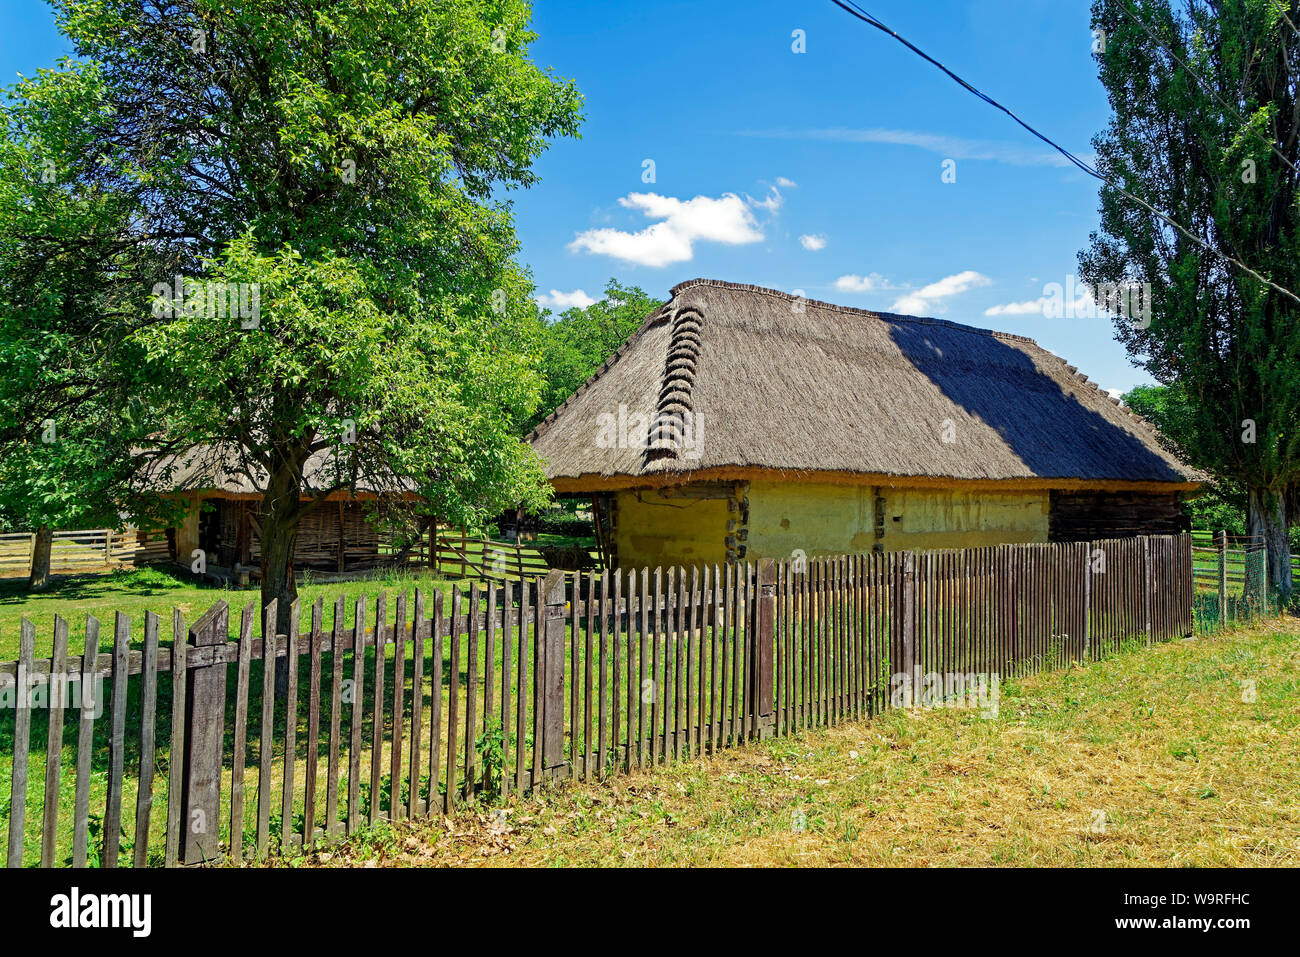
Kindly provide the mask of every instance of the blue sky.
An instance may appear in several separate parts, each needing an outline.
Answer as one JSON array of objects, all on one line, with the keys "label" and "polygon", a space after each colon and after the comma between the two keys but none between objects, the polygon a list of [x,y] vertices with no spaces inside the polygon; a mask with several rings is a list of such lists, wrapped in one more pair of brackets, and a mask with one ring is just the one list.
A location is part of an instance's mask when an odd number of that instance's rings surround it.
[{"label": "blue sky", "polygon": [[[680,2],[537,0],[533,59],[576,81],[586,100],[582,140],[557,142],[537,163],[541,184],[512,194],[525,263],[532,269],[540,294],[560,304],[598,296],[611,276],[663,297],[674,283],[699,276],[770,286],[848,305],[921,314],[1030,336],[1080,367],[1105,388],[1127,389],[1150,378],[1132,366],[1105,318],[1054,318],[1026,313],[1050,283],[1067,284],[1096,221],[1097,184],[893,40],[822,0]],[[1081,154],[1109,115],[1096,75],[1086,0],[864,0],[862,6],[1062,144]],[[0,76],[7,83],[69,52],[41,0],[0,0],[7,29],[0,36]],[[955,161],[956,183],[943,182],[944,161]],[[793,52],[795,30],[803,31],[806,53]],[[654,182],[647,182],[645,160],[653,161]]]}]

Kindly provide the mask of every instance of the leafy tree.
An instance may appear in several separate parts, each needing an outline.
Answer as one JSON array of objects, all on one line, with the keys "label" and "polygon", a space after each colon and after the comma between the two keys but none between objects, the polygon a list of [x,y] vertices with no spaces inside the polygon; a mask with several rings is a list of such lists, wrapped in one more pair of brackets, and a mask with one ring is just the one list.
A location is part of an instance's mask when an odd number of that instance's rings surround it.
[{"label": "leafy tree", "polygon": [[[1166,444],[1186,462],[1198,459],[1195,443],[1194,417],[1189,403],[1176,381],[1172,385],[1138,386],[1121,397],[1125,404],[1157,428]],[[1216,531],[1222,530],[1234,535],[1244,535],[1246,531],[1246,493],[1239,483],[1217,478],[1208,484],[1200,495],[1189,502],[1193,528]]]},{"label": "leafy tree", "polygon": [[545,324],[541,334],[541,369],[545,382],[536,413],[529,422],[526,431],[557,408],[586,382],[662,302],[651,297],[638,287],[625,285],[611,278],[606,286],[603,299],[586,307],[572,307],[554,318],[548,309],[542,313]]},{"label": "leafy tree", "polygon": [[0,109],[0,515],[5,523],[37,533],[28,587],[38,591],[48,585],[52,532],[57,527],[121,526],[121,513],[129,506],[137,516],[160,518],[170,513],[165,503],[136,482],[137,445],[146,438],[147,423],[130,383],[139,373],[141,351],[129,345],[112,290],[124,267],[119,240],[134,203],[131,193],[109,191],[85,175],[85,157],[98,164],[98,151],[89,130],[104,109],[99,72],[81,63],[20,83]]},{"label": "leafy tree", "polygon": [[[400,484],[441,515],[470,522],[513,501],[541,502],[546,493],[540,467],[513,427],[535,405],[540,382],[532,368],[538,331],[529,278],[514,261],[518,249],[509,204],[498,191],[533,184],[532,162],[554,136],[576,135],[581,99],[572,84],[536,67],[528,58],[530,6],[523,0],[258,0],[233,6],[217,0],[179,0],[161,7],[132,0],[53,0],[61,28],[100,77],[102,107],[82,133],[93,144],[77,153],[84,181],[130,201],[130,215],[117,225],[121,265],[105,278],[102,294],[122,304],[109,338],[139,352],[138,374],[128,377],[148,414],[155,469],[207,449],[262,490],[262,599],[279,598],[282,625],[295,592],[289,566],[300,521],[332,491]],[[312,487],[303,478],[310,459],[321,466]]]},{"label": "leafy tree", "polygon": [[[1136,196],[1173,218],[1204,244],[1233,256],[1284,290],[1300,291],[1300,210],[1297,206],[1300,156],[1300,101],[1297,96],[1300,36],[1292,26],[1300,15],[1295,3],[1276,0],[1188,0],[1175,9],[1172,0],[1094,0],[1093,24],[1105,41],[1097,59],[1113,113],[1107,130],[1094,139],[1099,169]],[[1212,254],[1108,185],[1100,193],[1100,228],[1079,258],[1083,280],[1089,284],[1147,282],[1154,291],[1150,316],[1119,318],[1116,333],[1134,359],[1159,381],[1176,387],[1180,402],[1173,436],[1192,463],[1246,490],[1249,532],[1264,537],[1273,587],[1291,591],[1288,500],[1300,474],[1300,303]]]}]

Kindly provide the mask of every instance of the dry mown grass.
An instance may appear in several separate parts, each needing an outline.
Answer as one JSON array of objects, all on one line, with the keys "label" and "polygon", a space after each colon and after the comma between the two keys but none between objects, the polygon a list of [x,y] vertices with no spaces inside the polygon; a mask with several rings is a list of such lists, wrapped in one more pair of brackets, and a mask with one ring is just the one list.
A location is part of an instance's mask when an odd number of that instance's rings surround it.
[{"label": "dry mown grass", "polygon": [[[1289,618],[1206,639],[1119,654],[1106,662],[1003,684],[999,716],[989,720],[972,711],[893,712],[870,721],[775,740],[659,771],[561,788],[508,806],[504,814],[484,806],[453,818],[384,828],[347,844],[283,863],[313,866],[525,865],[530,866],[868,865],[1191,866],[1296,865],[1300,859],[1300,622]],[[1256,700],[1243,693],[1253,680]]]}]

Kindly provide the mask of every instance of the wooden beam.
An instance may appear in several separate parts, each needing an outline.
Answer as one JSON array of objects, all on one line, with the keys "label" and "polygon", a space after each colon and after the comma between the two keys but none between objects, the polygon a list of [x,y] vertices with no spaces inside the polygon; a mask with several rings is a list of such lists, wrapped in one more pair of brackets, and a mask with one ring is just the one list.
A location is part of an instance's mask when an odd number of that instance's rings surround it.
[{"label": "wooden beam", "polygon": [[909,476],[825,470],[788,470],[747,467],[721,467],[716,468],[647,475],[608,475],[590,474],[554,477],[549,480],[557,494],[594,493],[642,488],[679,489],[705,482],[764,481],[795,484],[826,484],[896,488],[936,488],[979,491],[1039,491],[1060,490],[1105,492],[1110,491],[1177,492],[1198,493],[1205,483],[1194,481],[1171,482],[1050,478],[1030,476],[995,479],[967,479],[939,476]]}]

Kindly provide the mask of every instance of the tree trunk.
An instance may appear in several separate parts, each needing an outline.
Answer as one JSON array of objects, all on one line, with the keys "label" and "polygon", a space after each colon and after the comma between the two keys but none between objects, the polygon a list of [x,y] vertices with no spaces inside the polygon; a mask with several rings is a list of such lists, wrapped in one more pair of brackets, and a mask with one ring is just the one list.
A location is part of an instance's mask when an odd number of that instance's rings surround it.
[{"label": "tree trunk", "polygon": [[32,554],[28,587],[28,591],[39,592],[44,590],[49,586],[53,529],[48,525],[42,525],[37,530]]},{"label": "tree trunk", "polygon": [[[1284,605],[1290,598],[1293,588],[1289,538],[1289,527],[1285,496],[1264,488],[1249,488],[1248,493],[1248,533],[1254,541],[1262,541],[1266,560],[1266,571],[1269,590],[1276,602]],[[1252,583],[1247,582],[1247,591],[1252,590]]]},{"label": "tree trunk", "polygon": [[[271,483],[264,497],[261,542],[261,602],[264,610],[272,600],[277,600],[276,633],[282,635],[288,634],[291,606],[297,597],[296,582],[292,566],[300,515],[300,492],[290,476],[272,476]],[[278,698],[287,695],[288,685],[287,668],[277,666],[276,687]]]}]

